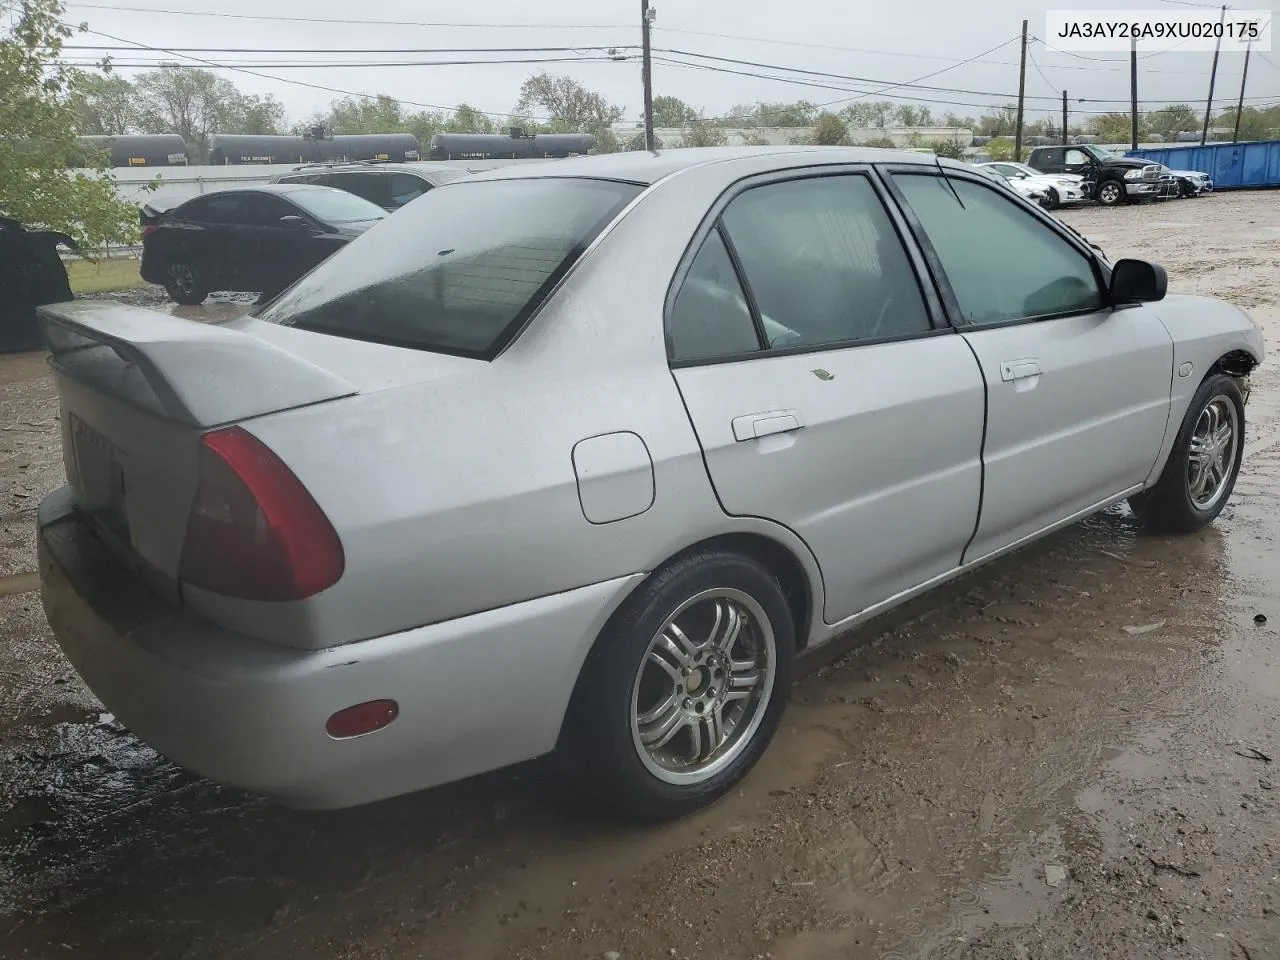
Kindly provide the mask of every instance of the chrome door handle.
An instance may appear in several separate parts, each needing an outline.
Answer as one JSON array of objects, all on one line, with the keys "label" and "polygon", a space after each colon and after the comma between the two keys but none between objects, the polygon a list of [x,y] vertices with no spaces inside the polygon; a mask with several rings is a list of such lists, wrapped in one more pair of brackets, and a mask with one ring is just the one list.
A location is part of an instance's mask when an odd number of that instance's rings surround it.
[{"label": "chrome door handle", "polygon": [[1036,376],[1041,373],[1037,359],[1026,358],[1017,360],[1002,362],[1000,366],[1002,381],[1009,382]]},{"label": "chrome door handle", "polygon": [[739,416],[732,419],[732,427],[735,439],[740,442],[755,439],[766,436],[799,430],[803,426],[796,411],[792,410],[777,410]]}]

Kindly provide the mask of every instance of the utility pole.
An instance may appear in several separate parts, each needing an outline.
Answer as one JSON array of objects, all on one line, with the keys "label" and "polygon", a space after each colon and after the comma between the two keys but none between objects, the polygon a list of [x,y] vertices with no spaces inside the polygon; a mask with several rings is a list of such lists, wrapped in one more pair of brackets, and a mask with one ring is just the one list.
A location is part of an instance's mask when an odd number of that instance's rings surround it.
[{"label": "utility pole", "polygon": [[[1207,140],[1211,118],[1212,104],[1221,43],[1220,34],[1216,43],[1212,64],[1208,95],[1202,132],[1201,145],[1205,144]],[[1225,14],[1227,7],[1224,3],[1221,9],[1220,23],[1225,23]]]},{"label": "utility pole", "polygon": [[650,35],[650,26],[656,11],[650,7],[647,0],[641,0],[642,24],[642,51],[643,61],[642,70],[645,150],[651,152],[655,150],[653,119]]},{"label": "utility pole", "polygon": [[1138,99],[1138,75],[1136,45],[1136,37],[1131,40],[1131,130],[1131,150],[1138,150],[1139,128]]},{"label": "utility pole", "polygon": [[1022,36],[1018,102],[1016,118],[1015,145],[1015,162],[1021,162],[1022,157],[1021,153],[1023,137],[1026,61],[1027,57],[1028,29],[1029,21],[1024,19],[1022,23]]},{"label": "utility pole", "polygon": [[1246,50],[1239,98],[1233,138],[1233,142],[1238,142],[1245,91],[1251,46],[1251,42],[1246,43]]},{"label": "utility pole", "polygon": [[1063,147],[1067,145],[1069,141],[1068,134],[1068,95],[1066,89],[1062,93],[1062,132],[1061,139]]}]

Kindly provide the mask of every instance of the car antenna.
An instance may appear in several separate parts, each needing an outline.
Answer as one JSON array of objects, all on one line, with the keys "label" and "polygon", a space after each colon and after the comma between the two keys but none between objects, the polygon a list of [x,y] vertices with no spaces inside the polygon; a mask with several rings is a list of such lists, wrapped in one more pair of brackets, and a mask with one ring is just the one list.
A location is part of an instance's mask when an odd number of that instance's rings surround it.
[{"label": "car antenna", "polygon": [[954,184],[947,175],[945,167],[941,163],[941,158],[935,153],[935,162],[944,180],[947,184],[961,208],[965,210],[965,206]]}]

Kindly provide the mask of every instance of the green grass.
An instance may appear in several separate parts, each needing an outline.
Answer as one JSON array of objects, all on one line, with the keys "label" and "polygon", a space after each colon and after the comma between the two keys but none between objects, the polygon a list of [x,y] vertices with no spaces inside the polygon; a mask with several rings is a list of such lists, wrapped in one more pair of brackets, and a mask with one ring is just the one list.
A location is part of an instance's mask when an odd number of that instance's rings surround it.
[{"label": "green grass", "polygon": [[76,260],[66,262],[68,277],[72,291],[78,296],[111,291],[134,289],[145,285],[139,274],[139,260],[134,258],[113,258],[96,261]]}]

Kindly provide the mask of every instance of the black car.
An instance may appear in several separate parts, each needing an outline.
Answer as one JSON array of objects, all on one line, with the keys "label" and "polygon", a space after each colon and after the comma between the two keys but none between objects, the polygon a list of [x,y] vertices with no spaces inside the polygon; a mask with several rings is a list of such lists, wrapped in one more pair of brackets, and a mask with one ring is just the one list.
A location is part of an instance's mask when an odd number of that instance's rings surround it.
[{"label": "black car", "polygon": [[140,274],[145,281],[163,285],[173,301],[189,305],[200,304],[212,290],[260,292],[265,300],[284,289],[340,248],[386,216],[386,211],[353,194],[335,188],[300,184],[253,186],[204,194],[162,213],[149,206],[142,210],[143,253]]},{"label": "black car", "polygon": [[352,162],[340,164],[316,164],[301,166],[288,173],[273,177],[273,183],[307,183],[334,187],[355,194],[389,211],[396,210],[437,186],[467,175],[465,170],[434,168],[424,168],[421,164],[370,162]]},{"label": "black car", "polygon": [[1069,146],[1040,146],[1032,149],[1027,165],[1045,174],[1076,173],[1094,184],[1092,198],[1105,206],[1175,196],[1177,191],[1176,180],[1162,174],[1160,165],[1148,161],[1116,155],[1100,147],[1088,143]]}]

